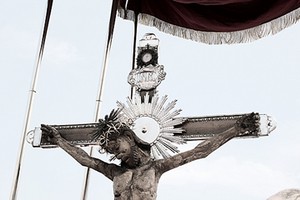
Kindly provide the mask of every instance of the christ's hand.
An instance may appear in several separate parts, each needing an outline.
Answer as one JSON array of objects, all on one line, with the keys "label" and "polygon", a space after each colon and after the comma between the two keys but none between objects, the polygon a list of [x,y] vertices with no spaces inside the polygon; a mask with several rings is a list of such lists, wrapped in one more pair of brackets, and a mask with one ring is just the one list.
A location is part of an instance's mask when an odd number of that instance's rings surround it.
[{"label": "christ's hand", "polygon": [[62,138],[58,130],[54,128],[53,127],[48,125],[42,124],[41,126],[41,130],[46,132],[48,136],[48,139],[53,142],[57,143],[57,139],[58,140]]},{"label": "christ's hand", "polygon": [[261,129],[259,129],[260,123],[260,118],[258,114],[256,113],[251,113],[241,118],[236,122],[235,127],[238,133],[236,134],[239,136],[246,135],[250,133],[251,132],[257,132]]}]

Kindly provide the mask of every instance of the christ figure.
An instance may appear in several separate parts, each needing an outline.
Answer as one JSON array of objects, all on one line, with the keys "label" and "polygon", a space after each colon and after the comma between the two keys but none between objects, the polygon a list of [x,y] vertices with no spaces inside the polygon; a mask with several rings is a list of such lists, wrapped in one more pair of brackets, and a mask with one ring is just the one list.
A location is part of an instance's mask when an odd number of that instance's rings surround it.
[{"label": "christ figure", "polygon": [[95,135],[101,142],[100,147],[107,152],[114,155],[114,157],[121,161],[119,165],[105,162],[97,158],[89,156],[84,150],[79,147],[74,146],[62,137],[58,130],[48,125],[42,125],[42,130],[48,134],[51,141],[55,143],[82,165],[101,173],[113,182],[114,200],[155,200],[157,196],[157,189],[160,178],[164,173],[175,168],[199,159],[204,158],[217,149],[222,145],[234,137],[243,135],[250,131],[256,130],[259,126],[259,120],[253,112],[238,120],[234,126],[223,132],[202,142],[192,149],[175,155],[168,158],[155,160],[151,157],[150,150],[150,145],[140,141],[132,130],[126,125],[115,122],[113,118],[99,121],[101,129]]}]

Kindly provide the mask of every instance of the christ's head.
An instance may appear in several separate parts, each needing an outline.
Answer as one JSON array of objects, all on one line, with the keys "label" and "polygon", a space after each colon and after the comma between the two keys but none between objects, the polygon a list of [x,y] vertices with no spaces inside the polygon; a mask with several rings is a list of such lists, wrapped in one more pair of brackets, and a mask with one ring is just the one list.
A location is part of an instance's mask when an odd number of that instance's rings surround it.
[{"label": "christ's head", "polygon": [[124,162],[128,162],[129,161],[132,154],[133,148],[135,144],[134,143],[130,138],[124,135],[123,135],[116,138],[108,141],[106,148],[105,148],[108,153],[114,154],[117,159],[119,159]]},{"label": "christ's head", "polygon": [[135,136],[134,132],[130,129],[123,129],[118,132],[118,134],[110,134],[107,141],[106,145],[101,147],[104,149],[109,153],[114,155],[114,157],[121,160],[121,165],[131,168],[133,168],[137,167],[145,160],[150,158],[150,145],[143,143]]},{"label": "christ's head", "polygon": [[100,146],[104,151],[114,155],[113,158],[121,159],[121,165],[131,168],[135,168],[145,161],[150,159],[150,144],[146,143],[137,137],[127,124],[120,121],[119,116],[121,110],[117,109],[118,110],[112,110],[111,114],[105,116],[104,120],[100,119],[99,122],[97,131],[93,133],[92,138],[98,140]]}]

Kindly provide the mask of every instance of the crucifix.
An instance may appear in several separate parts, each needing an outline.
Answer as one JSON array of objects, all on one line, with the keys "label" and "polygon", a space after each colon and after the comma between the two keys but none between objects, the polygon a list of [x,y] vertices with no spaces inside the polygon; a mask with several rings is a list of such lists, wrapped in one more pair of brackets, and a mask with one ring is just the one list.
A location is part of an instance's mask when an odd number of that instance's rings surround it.
[{"label": "crucifix", "polygon": [[[158,183],[161,176],[168,171],[198,159],[204,158],[228,141],[233,138],[241,138],[267,136],[276,126],[270,116],[256,113],[199,117],[179,117],[181,109],[176,109],[176,100],[166,103],[168,99],[166,95],[160,97],[156,89],[166,76],[163,65],[158,64],[158,51],[159,41],[153,33],[147,33],[139,42],[136,61],[137,67],[128,74],[128,82],[133,88],[133,96],[127,98],[126,103],[117,102],[117,108],[96,123],[60,125],[42,125],[27,135],[29,141],[33,147],[51,148],[60,147],[69,154],[82,165],[90,168],[101,173],[113,182],[114,200],[121,200],[129,199],[138,200],[156,200]],[[111,160],[119,159],[121,164],[108,163],[87,154],[81,147],[95,145],[100,146],[100,152],[105,152],[111,154]],[[195,148],[184,152],[179,152],[178,145],[184,144],[190,141],[201,141]]]}]

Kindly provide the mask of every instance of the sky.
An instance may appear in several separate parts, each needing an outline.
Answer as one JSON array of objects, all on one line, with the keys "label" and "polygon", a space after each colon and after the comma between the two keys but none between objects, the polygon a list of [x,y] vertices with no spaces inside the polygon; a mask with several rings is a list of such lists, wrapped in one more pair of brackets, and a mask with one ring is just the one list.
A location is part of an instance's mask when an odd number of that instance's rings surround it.
[{"label": "sky", "polygon": [[[217,200],[224,199],[263,200],[284,189],[300,187],[300,135],[298,126],[300,119],[300,71],[299,62],[300,42],[299,37],[300,25],[296,24],[279,33],[250,43],[231,45],[209,45],[186,40],[163,33],[154,28],[139,25],[138,40],[146,33],[154,33],[160,39],[159,64],[164,65],[167,76],[158,88],[160,96],[168,95],[168,101],[178,100],[176,107],[182,109],[181,116],[185,117],[248,113],[253,111],[272,116],[277,122],[277,128],[270,136],[252,139],[233,139],[205,159],[199,160],[173,170],[162,176],[158,189],[158,200],[169,199],[177,200],[182,199],[196,200],[201,199]],[[97,91],[110,11],[110,1],[91,0],[85,1],[74,0],[54,1],[49,31],[37,86],[30,125],[30,131],[42,123],[49,124],[93,123],[94,117]],[[36,64],[37,55],[47,0],[2,0],[0,4],[0,89],[1,93],[0,104],[0,121],[2,130],[0,144],[0,199],[9,199],[16,166],[18,150],[22,133],[33,71]],[[26,141],[22,163],[17,199],[24,200],[80,199],[85,169],[62,150],[34,148]],[[125,102],[130,93],[130,86],[126,80],[131,68],[133,32],[133,22],[117,19],[105,84],[103,102],[101,108],[101,117],[116,107],[116,101]],[[91,171],[87,200],[113,199],[112,183],[101,174]],[[107,160],[107,156],[94,151],[93,156]],[[192,148],[192,143],[182,148]]]}]

